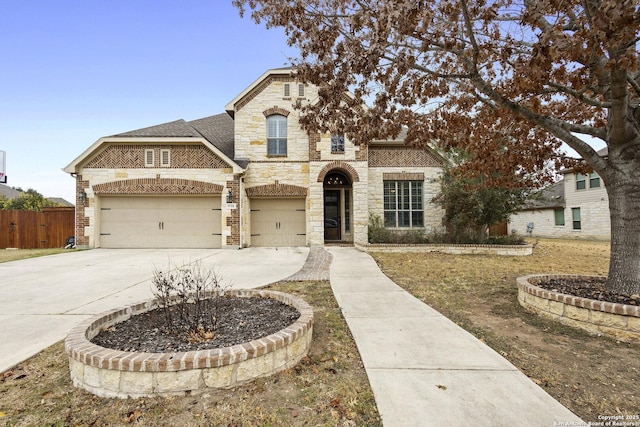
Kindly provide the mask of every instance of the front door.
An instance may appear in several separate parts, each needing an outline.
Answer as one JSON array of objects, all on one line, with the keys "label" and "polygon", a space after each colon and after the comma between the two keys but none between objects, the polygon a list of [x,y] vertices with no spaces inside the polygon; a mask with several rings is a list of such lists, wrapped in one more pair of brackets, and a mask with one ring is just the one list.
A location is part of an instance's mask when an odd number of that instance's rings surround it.
[{"label": "front door", "polygon": [[340,190],[324,190],[324,236],[325,240],[341,240],[341,228],[340,205]]}]

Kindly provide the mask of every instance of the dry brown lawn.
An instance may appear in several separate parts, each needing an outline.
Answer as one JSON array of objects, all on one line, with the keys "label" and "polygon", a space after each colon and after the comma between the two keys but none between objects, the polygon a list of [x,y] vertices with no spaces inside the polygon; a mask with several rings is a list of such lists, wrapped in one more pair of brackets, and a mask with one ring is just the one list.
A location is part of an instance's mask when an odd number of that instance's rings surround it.
[{"label": "dry brown lawn", "polygon": [[[413,254],[373,254],[383,271],[401,286],[486,342],[562,403],[586,421],[597,422],[600,415],[637,415],[640,411],[640,347],[584,333],[535,316],[522,309],[517,302],[516,276],[537,273],[566,273],[607,275],[609,248],[608,242],[553,240],[541,240],[536,242],[533,256],[509,257],[477,255]],[[232,390],[215,391],[195,396],[122,400],[99,398],[71,386],[66,357],[61,342],[0,376],[0,426],[105,426],[109,425],[164,426],[182,425],[189,426],[377,426],[380,421],[370,387],[355,344],[326,282],[275,283],[271,288],[297,294],[311,304],[315,312],[314,341],[310,356],[294,369]]]},{"label": "dry brown lawn", "polygon": [[640,414],[640,346],[627,344],[604,338],[590,336],[580,331],[540,318],[525,311],[517,302],[516,278],[527,274],[544,273],[606,275],[608,270],[609,242],[549,239],[538,241],[532,256],[510,257],[481,255],[411,254],[375,253],[374,257],[385,273],[399,285],[469,331],[499,352],[550,394],[586,421],[597,422],[599,415],[623,415],[635,416]]}]

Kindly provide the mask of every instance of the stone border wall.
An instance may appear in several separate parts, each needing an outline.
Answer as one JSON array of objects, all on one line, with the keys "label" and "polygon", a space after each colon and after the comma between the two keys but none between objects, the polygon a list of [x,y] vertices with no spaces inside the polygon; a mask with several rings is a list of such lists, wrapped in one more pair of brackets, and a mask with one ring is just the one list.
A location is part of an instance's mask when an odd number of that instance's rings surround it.
[{"label": "stone border wall", "polygon": [[640,307],[631,305],[606,302],[578,297],[547,290],[536,286],[537,282],[550,279],[572,278],[581,277],[589,278],[593,276],[559,275],[530,275],[517,278],[518,294],[518,301],[526,309],[546,318],[558,321],[564,324],[584,330],[593,335],[604,335],[624,342],[640,343]]},{"label": "stone border wall", "polygon": [[90,342],[99,332],[125,320],[158,307],[158,300],[149,300],[103,313],[78,325],[70,332],[65,341],[65,350],[69,356],[70,372],[74,386],[84,389],[98,396],[123,398],[165,395],[182,395],[186,393],[218,388],[230,388],[295,366],[308,352],[312,341],[313,311],[305,301],[292,295],[280,292],[264,290],[230,290],[225,294],[236,297],[254,297],[271,298],[296,308],[300,313],[299,319],[288,327],[276,333],[260,339],[230,347],[186,352],[164,353],[126,352],[101,347]]},{"label": "stone border wall", "polygon": [[455,245],[437,244],[371,244],[361,245],[357,244],[356,247],[365,252],[405,252],[420,253],[437,252],[449,254],[463,255],[476,254],[500,255],[513,256],[523,256],[532,255],[534,247],[530,244],[524,245],[484,245],[462,244]]}]

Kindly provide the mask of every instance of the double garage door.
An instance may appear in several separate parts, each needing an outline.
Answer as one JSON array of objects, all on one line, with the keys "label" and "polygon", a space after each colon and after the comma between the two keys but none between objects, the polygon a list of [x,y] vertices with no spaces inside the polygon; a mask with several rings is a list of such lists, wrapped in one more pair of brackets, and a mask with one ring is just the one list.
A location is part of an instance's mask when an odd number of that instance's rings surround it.
[{"label": "double garage door", "polygon": [[274,247],[306,246],[306,229],[305,198],[293,199],[289,198],[267,199],[254,198],[250,200],[251,236],[251,246]]},{"label": "double garage door", "polygon": [[221,248],[221,196],[194,197],[190,196],[161,197],[134,196],[102,196],[100,206],[100,246],[107,248]]}]

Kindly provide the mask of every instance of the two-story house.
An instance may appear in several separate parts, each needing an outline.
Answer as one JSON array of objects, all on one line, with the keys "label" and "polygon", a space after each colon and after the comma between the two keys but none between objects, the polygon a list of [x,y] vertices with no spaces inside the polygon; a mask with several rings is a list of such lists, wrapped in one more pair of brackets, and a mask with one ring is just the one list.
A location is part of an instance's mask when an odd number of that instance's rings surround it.
[{"label": "two-story house", "polygon": [[337,242],[366,243],[369,215],[379,215],[388,227],[402,229],[418,228],[430,231],[441,226],[443,213],[431,200],[439,190],[437,178],[441,173],[442,158],[430,148],[413,148],[404,145],[402,139],[370,142],[367,146],[355,146],[340,133],[308,134],[300,125],[295,103],[317,102],[317,88],[295,80],[291,68],[268,70],[226,105],[224,113],[188,122],[181,120],[101,138],[63,169],[77,178],[76,240],[78,247],[165,247],[238,248],[250,246],[306,246]]},{"label": "two-story house", "polygon": [[[563,179],[542,190],[538,199],[533,200],[521,211],[510,218],[509,229],[523,235],[527,234],[529,229],[531,236],[548,237],[570,237],[600,239],[610,239],[610,222],[608,198],[604,184],[600,176],[595,172],[588,175],[577,173],[571,170],[562,171]],[[597,153],[606,156],[606,147]]]}]

